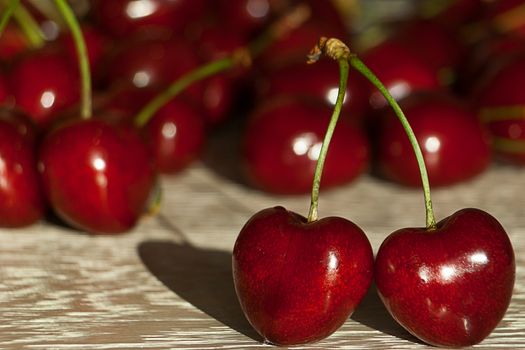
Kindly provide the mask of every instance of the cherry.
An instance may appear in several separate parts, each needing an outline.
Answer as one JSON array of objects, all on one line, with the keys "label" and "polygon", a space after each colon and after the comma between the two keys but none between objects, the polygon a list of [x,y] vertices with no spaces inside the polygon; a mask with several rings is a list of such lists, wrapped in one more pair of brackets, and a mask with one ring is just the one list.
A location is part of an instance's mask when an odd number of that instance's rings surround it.
[{"label": "cherry", "polygon": [[15,100],[16,105],[29,115],[38,125],[44,127],[50,124],[50,123],[58,113],[69,107],[73,106],[79,99],[79,87],[76,71],[67,57],[57,52],[49,50],[41,50],[23,58],[15,63],[10,71],[9,79],[11,90]]},{"label": "cherry", "polygon": [[435,346],[456,347],[469,346],[478,343],[488,336],[501,320],[510,302],[515,278],[515,266],[514,255],[510,240],[499,222],[486,212],[476,209],[462,209],[438,223],[436,229],[432,230],[421,228],[404,228],[393,233],[383,242],[376,256],[375,269],[375,278],[379,294],[389,312],[406,329],[420,339]]},{"label": "cherry", "polygon": [[[329,23],[313,19],[303,24],[296,29],[291,31],[274,42],[265,51],[258,60],[260,66],[267,70],[282,67],[296,63],[304,63],[306,55],[309,53],[312,43],[315,43],[319,38],[319,32],[328,36],[339,37],[344,37],[347,33],[341,32],[340,28],[333,26]],[[277,56],[275,53],[279,53]]]},{"label": "cherry", "polygon": [[[98,28],[94,26],[84,25],[82,28],[82,34],[85,41],[89,63],[92,72],[98,72],[100,68],[99,67],[103,62],[109,49],[110,41]],[[74,40],[70,32],[65,33],[60,40],[61,40],[74,65],[78,61]]]},{"label": "cherry", "polygon": [[39,163],[44,190],[51,205],[58,216],[76,228],[99,234],[111,234],[125,232],[132,228],[143,211],[154,182],[155,173],[149,152],[135,129],[121,125],[117,127],[99,119],[69,121],[49,133],[45,138],[40,150]]},{"label": "cherry", "polygon": [[9,103],[9,100],[10,94],[7,81],[4,76],[0,73],[0,105],[5,105]]},{"label": "cherry", "polygon": [[45,207],[36,166],[35,146],[34,139],[35,131],[28,118],[19,112],[7,109],[1,108],[0,113],[0,227],[23,227],[34,223],[42,218]]},{"label": "cherry", "polygon": [[250,34],[262,28],[266,24],[267,24],[272,14],[272,2],[276,0],[223,0],[219,2],[219,18],[227,18],[230,26],[242,33],[246,33]]},{"label": "cherry", "polygon": [[441,12],[436,15],[435,20],[454,28],[460,27],[468,23],[476,20],[480,18],[483,12],[485,4],[484,0],[457,0],[448,3],[446,7]]},{"label": "cherry", "polygon": [[[465,54],[465,49],[455,33],[450,30],[449,27],[436,21],[426,20],[415,20],[404,24],[392,39],[404,46],[414,55],[434,69],[443,84],[448,85],[454,82],[456,69],[462,61]],[[427,44],[432,42],[432,46]],[[425,50],[420,49],[425,46]]]},{"label": "cherry", "polygon": [[[312,185],[312,180],[324,134],[330,120],[330,109],[321,103],[297,99],[283,99],[269,102],[255,110],[251,116],[245,131],[243,149],[244,162],[249,181],[256,186],[265,191],[283,194],[295,194],[308,192]],[[323,189],[352,181],[367,168],[369,153],[368,143],[363,131],[342,118],[334,134],[330,151],[327,157],[322,183]]]},{"label": "cherry", "polygon": [[29,49],[30,45],[25,36],[23,32],[15,25],[7,25],[2,33],[0,43],[0,58],[3,61],[7,61],[14,58],[18,55],[24,52]]},{"label": "cherry", "polygon": [[280,206],[262,210],[252,216],[242,229],[236,241],[233,253],[233,273],[235,288],[243,310],[249,321],[258,333],[268,342],[279,345],[294,345],[312,342],[325,338],[336,330],[346,321],[365,294],[372,280],[373,256],[370,244],[363,231],[350,221],[337,217],[328,217],[309,223],[305,218]]},{"label": "cherry", "polygon": [[478,105],[480,118],[484,121],[494,138],[494,148],[498,155],[502,158],[517,164],[525,164],[525,115],[524,111],[525,103],[525,94],[522,89],[516,88],[525,78],[525,56],[521,55],[503,65],[485,80],[485,84],[480,87],[475,96]]},{"label": "cherry", "polygon": [[123,37],[142,30],[145,31],[154,28],[163,28],[171,30],[175,33],[179,33],[183,32],[185,28],[205,12],[207,3],[202,0],[178,0],[174,1],[158,0],[116,0],[110,1],[102,0],[98,0],[93,2],[93,10],[99,23],[113,35],[119,37]]},{"label": "cherry", "polygon": [[[404,46],[392,40],[387,40],[363,53],[362,59],[366,64],[377,76],[387,88],[392,96],[398,101],[418,91],[431,91],[440,90],[442,87],[438,79],[436,71],[429,66],[426,62],[422,61]],[[370,106],[374,109],[382,109],[388,105],[383,95],[368,83],[369,89],[368,93]]]},{"label": "cherry", "polygon": [[154,162],[158,171],[166,174],[178,172],[189,164],[199,155],[203,147],[205,139],[205,127],[201,111],[189,103],[182,99],[177,98],[164,105],[152,118],[145,127],[144,132],[152,150]]},{"label": "cherry", "polygon": [[[137,37],[124,45],[114,54],[107,66],[107,78],[114,84],[128,84],[137,88],[154,87],[160,87],[165,86],[180,77],[181,75],[194,69],[198,66],[199,60],[196,54],[185,40],[181,38],[165,38]],[[200,90],[194,86],[188,90],[197,98],[200,96]]]},{"label": "cherry", "polygon": [[[338,90],[339,80],[337,67],[331,62],[327,60],[322,60],[313,65],[308,65],[303,62],[272,70],[261,78],[257,83],[259,92],[262,99],[266,99],[278,96],[295,96],[322,99],[329,106],[333,107],[336,101]],[[367,110],[368,102],[364,90],[365,83],[362,78],[356,75],[351,72],[352,75],[348,82],[347,89],[343,106],[343,117],[358,121],[361,119]]]},{"label": "cherry", "polygon": [[[401,103],[404,112],[413,129],[422,150],[431,183],[435,186],[448,185],[471,178],[486,169],[490,161],[490,145],[488,136],[477,119],[475,114],[455,100],[442,95],[428,94],[412,98]],[[417,163],[408,140],[402,127],[394,115],[390,112],[382,121],[378,137],[378,157],[379,169],[385,177],[402,184],[412,186],[420,186],[421,182]]]}]

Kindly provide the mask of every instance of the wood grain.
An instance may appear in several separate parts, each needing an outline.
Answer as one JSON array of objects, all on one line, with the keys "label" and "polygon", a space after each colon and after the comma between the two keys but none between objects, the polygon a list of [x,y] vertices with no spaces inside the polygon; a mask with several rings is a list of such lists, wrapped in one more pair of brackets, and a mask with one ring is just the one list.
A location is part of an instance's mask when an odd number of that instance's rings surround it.
[{"label": "wood grain", "polygon": [[[266,348],[244,318],[236,300],[231,277],[231,251],[237,234],[244,223],[255,211],[278,204],[306,215],[309,202],[308,196],[278,197],[257,192],[202,164],[197,164],[180,175],[162,179],[165,199],[159,216],[144,218],[133,232],[117,237],[92,237],[55,224],[43,223],[21,230],[0,230],[0,349],[239,349]],[[488,211],[498,218],[511,237],[517,257],[517,280],[511,305],[502,323],[477,349],[525,349],[525,183],[524,170],[498,165],[472,182],[434,191],[433,196],[437,217],[442,218],[463,207],[478,207]],[[420,191],[401,188],[364,175],[359,181],[336,190],[321,191],[320,216],[339,215],[354,221],[366,231],[376,251],[388,233],[404,226],[420,226],[424,224],[423,200]],[[428,347],[409,335],[389,317],[372,289],[358,309],[339,331],[324,341],[300,349],[419,349]]]}]

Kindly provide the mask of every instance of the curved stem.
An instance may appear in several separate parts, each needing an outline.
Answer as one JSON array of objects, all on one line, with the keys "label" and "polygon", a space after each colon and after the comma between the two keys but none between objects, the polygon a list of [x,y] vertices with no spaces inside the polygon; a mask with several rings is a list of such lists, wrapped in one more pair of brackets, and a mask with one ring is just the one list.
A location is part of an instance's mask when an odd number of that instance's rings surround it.
[{"label": "curved stem", "polygon": [[36,21],[22,4],[20,4],[14,9],[13,16],[24,33],[28,41],[32,47],[37,48],[43,46],[45,42],[44,37],[37,22]]},{"label": "curved stem", "polygon": [[311,196],[311,202],[308,217],[308,222],[316,221],[318,217],[318,201],[321,178],[324,165],[327,153],[331,139],[341,112],[342,107],[344,100],[347,84],[349,68],[349,64],[345,56],[338,59],[340,73],[340,77],[338,94],[335,106],[324,138],[316,166]]},{"label": "curved stem", "polygon": [[1,15],[0,22],[0,36],[2,35],[3,31],[11,18],[14,11],[19,4],[20,0],[11,0],[7,5],[5,9],[3,14]]},{"label": "curved stem", "polygon": [[55,3],[71,32],[75,43],[78,59],[79,69],[81,76],[81,117],[84,119],[90,119],[92,114],[91,77],[86,45],[79,24],[73,11],[66,0],[55,0]]},{"label": "curved stem", "polygon": [[145,125],[154,114],[164,105],[194,82],[199,81],[205,78],[232,67],[236,64],[235,60],[231,57],[220,59],[211,62],[199,68],[184,75],[173,83],[169,87],[154,98],[143,108],[140,110],[135,119],[135,125],[139,127]]},{"label": "curved stem", "polygon": [[415,154],[421,176],[424,194],[426,211],[426,225],[427,229],[436,229],[436,223],[432,206],[428,176],[422,152],[412,129],[399,105],[391,95],[388,90],[375,75],[359,58],[354,55],[352,55],[349,59],[350,64],[371,82],[382,94],[391,106],[402,125],[408,137]]},{"label": "curved stem", "polygon": [[139,111],[135,119],[135,125],[141,127],[145,125],[162,106],[175,97],[190,85],[198,81],[234,67],[238,65],[243,65],[248,66],[253,58],[258,56],[278,38],[298,27],[310,16],[310,9],[305,5],[299,5],[272,25],[245,48],[239,48],[233,52],[227,57],[210,62],[184,75],[175,81],[164,91],[158,95]]}]

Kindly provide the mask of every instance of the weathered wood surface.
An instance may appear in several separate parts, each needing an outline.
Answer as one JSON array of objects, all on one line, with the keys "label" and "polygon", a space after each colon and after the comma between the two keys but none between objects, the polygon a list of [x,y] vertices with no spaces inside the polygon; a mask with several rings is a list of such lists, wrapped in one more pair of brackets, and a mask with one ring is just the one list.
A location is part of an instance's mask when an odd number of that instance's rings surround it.
[{"label": "weathered wood surface", "polygon": [[[144,219],[134,231],[118,237],[93,237],[46,222],[20,231],[0,230],[0,349],[243,349],[263,347],[241,313],[234,293],[231,276],[231,252],[237,233],[248,218],[259,209],[280,204],[304,214],[308,212],[309,196],[290,197],[274,197],[257,192],[219,175],[202,164],[197,164],[180,175],[162,180],[165,197],[160,215]],[[437,217],[442,218],[463,207],[479,207],[495,215],[508,231],[515,249],[517,261],[517,278],[513,300],[504,320],[488,339],[479,345],[477,349],[525,349],[525,170],[498,165],[473,181],[446,189],[435,190],[433,196]],[[425,224],[422,196],[419,191],[403,189],[365,175],[358,181],[345,187],[321,193],[320,216],[339,215],[348,218],[365,229],[376,251],[387,234],[398,228]],[[314,349],[418,349],[427,347],[410,336],[389,317],[372,291],[356,312],[339,331],[324,341],[303,348]]]}]

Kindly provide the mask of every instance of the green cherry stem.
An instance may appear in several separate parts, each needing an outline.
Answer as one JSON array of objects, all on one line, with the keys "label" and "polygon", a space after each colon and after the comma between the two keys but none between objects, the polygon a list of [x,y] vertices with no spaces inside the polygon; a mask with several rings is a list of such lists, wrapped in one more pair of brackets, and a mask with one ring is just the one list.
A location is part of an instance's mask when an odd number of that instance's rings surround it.
[{"label": "green cherry stem", "polygon": [[[16,21],[26,37],[30,45],[34,48],[38,48],[43,46],[45,42],[44,40],[44,36],[41,31],[39,25],[22,3],[14,8],[13,16]],[[7,4],[6,0],[3,2]]]},{"label": "green cherry stem", "polygon": [[92,112],[92,101],[91,90],[92,86],[90,69],[86,45],[79,24],[73,11],[66,0],[55,0],[55,3],[59,11],[63,17],[73,36],[77,53],[79,69],[81,77],[81,116],[83,119],[87,119],[91,118]]},{"label": "green cherry stem", "polygon": [[416,157],[421,177],[426,209],[426,225],[427,229],[431,230],[436,228],[436,223],[431,200],[429,180],[422,152],[415,135],[411,127],[399,105],[391,95],[388,90],[371,70],[355,55],[351,55],[349,59],[350,65],[363,75],[368,80],[380,91],[392,108],[402,125],[408,137]]},{"label": "green cherry stem", "polygon": [[226,57],[215,60],[204,65],[184,75],[175,81],[165,90],[156,96],[139,111],[134,120],[135,125],[138,127],[144,126],[160,108],[183,91],[192,84],[219,73],[233,68],[237,66],[250,66],[252,59],[258,56],[270,45],[278,38],[285,35],[292,30],[298,27],[308,19],[310,15],[310,8],[304,5],[299,5],[279,19],[257,38],[245,48],[243,47],[236,50]]},{"label": "green cherry stem", "polygon": [[165,90],[155,97],[143,108],[139,112],[135,118],[135,125],[142,128],[157,111],[169,101],[183,91],[189,86],[195,82],[199,81],[213,75],[230,68],[234,66],[237,62],[231,57],[228,57],[216,60],[202,66],[184,75],[173,83]]},{"label": "green cherry stem", "polygon": [[345,57],[338,58],[340,75],[339,88],[336,103],[323,141],[316,166],[312,188],[310,207],[308,217],[308,222],[312,222],[318,220],[318,202],[321,178],[326,157],[331,140],[338,120],[340,115],[345,95],[348,77],[349,67],[349,63]]},{"label": "green cherry stem", "polygon": [[7,5],[4,11],[1,16],[0,21],[0,36],[2,35],[3,31],[11,18],[14,11],[19,4],[21,0],[11,0]]}]

